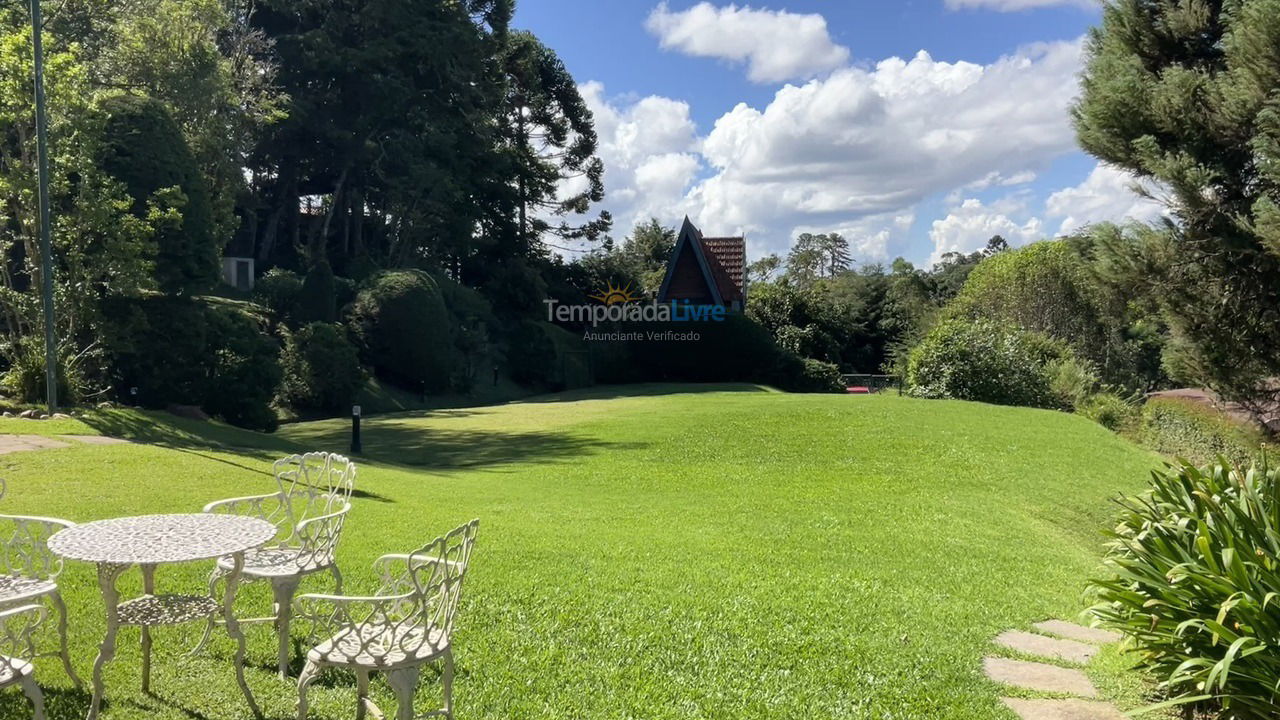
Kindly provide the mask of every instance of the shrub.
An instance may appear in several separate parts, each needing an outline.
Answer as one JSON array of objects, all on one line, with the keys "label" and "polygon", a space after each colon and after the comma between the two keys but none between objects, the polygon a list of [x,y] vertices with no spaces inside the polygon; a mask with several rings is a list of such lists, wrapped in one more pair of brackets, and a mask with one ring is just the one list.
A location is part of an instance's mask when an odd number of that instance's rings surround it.
[{"label": "shrub", "polygon": [[296,306],[296,320],[300,325],[316,322],[326,323],[335,321],[337,308],[335,277],[328,262],[321,260],[314,265],[303,279]]},{"label": "shrub", "polygon": [[777,376],[770,383],[787,392],[808,393],[845,393],[845,386],[839,367],[833,364],[808,358],[802,358],[791,353],[784,352],[778,359]]},{"label": "shrub", "polygon": [[253,292],[253,300],[274,313],[283,321],[291,322],[294,316],[303,283],[302,279],[297,273],[280,268],[273,268],[262,275],[255,284]]},{"label": "shrub", "polygon": [[1264,435],[1260,429],[1236,420],[1213,408],[1191,400],[1179,398],[1153,398],[1143,406],[1138,434],[1140,442],[1161,453],[1183,457],[1196,462],[1209,462],[1221,456],[1237,464],[1246,465],[1259,454]]},{"label": "shrub", "polygon": [[[40,403],[45,401],[47,384],[44,335],[27,335],[12,343],[5,354],[10,366],[0,379],[0,385],[7,396],[26,403]],[[71,343],[63,342],[58,345],[58,362],[56,383],[58,402],[63,406],[76,404],[84,397],[88,388],[81,362],[84,356],[76,353]]]},{"label": "shrub", "polygon": [[906,383],[909,393],[917,397],[962,399],[1008,405],[1054,408],[1061,405],[1052,388],[1052,374],[1055,364],[1072,357],[1066,346],[1043,335],[984,320],[972,321],[953,319],[937,325],[909,355]]},{"label": "shrub", "polygon": [[118,397],[127,402],[136,402],[145,407],[162,408],[170,404],[195,404],[233,424],[260,430],[274,430],[277,422],[270,405],[281,379],[276,341],[266,332],[260,319],[235,307],[209,306],[185,297],[113,298],[103,306],[110,324],[104,335]]},{"label": "shrub", "polygon": [[1077,413],[1098,423],[1115,432],[1124,432],[1130,430],[1137,422],[1139,413],[1138,409],[1132,402],[1113,393],[1099,393],[1090,397],[1077,406]]},{"label": "shrub", "polygon": [[385,271],[375,277],[367,288],[360,292],[351,309],[351,326],[358,339],[363,358],[379,376],[413,390],[424,389],[428,392],[438,393],[448,390],[453,372],[452,337],[448,313],[438,286],[425,272],[412,270]]},{"label": "shrub", "polygon": [[307,325],[289,336],[281,355],[283,378],[280,390],[280,400],[293,408],[327,411],[339,410],[349,406],[365,379],[356,348],[349,341],[339,325],[318,322]]},{"label": "shrub", "polygon": [[1167,693],[1184,703],[1213,698],[1222,706],[1222,717],[1245,719],[1280,717],[1276,680],[1280,675],[1280,648],[1274,642],[1280,635],[1280,616],[1275,605],[1280,594],[1280,533],[1275,520],[1280,514],[1280,472],[1259,468],[1244,474],[1218,463],[1201,468],[1183,464],[1153,473],[1152,488],[1142,496],[1121,500],[1123,511],[1109,545],[1105,565],[1114,577],[1093,582],[1101,602],[1091,610],[1102,623],[1129,636],[1137,644],[1142,664],[1156,673]]},{"label": "shrub", "polygon": [[539,321],[523,320],[507,336],[508,355],[512,360],[509,371],[513,381],[522,385],[553,387],[558,386],[558,361],[556,345],[549,332],[554,326]]},{"label": "shrub", "polygon": [[1074,358],[1066,358],[1051,364],[1048,368],[1050,378],[1050,389],[1062,408],[1076,410],[1096,393],[1099,383],[1099,379],[1090,366]]}]

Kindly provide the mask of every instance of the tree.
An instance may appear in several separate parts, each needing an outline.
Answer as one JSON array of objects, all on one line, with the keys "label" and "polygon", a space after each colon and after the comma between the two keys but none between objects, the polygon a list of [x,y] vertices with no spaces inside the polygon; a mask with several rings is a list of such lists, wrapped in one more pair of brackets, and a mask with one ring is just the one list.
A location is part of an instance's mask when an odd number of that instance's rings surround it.
[{"label": "tree", "polygon": [[622,252],[626,259],[634,266],[632,271],[638,280],[639,288],[645,293],[653,295],[658,292],[665,277],[667,264],[674,249],[677,236],[674,228],[665,227],[654,217],[636,227],[624,243]]},{"label": "tree", "polygon": [[823,277],[827,266],[827,258],[822,236],[805,233],[798,236],[787,256],[786,263],[786,277],[798,286],[807,287],[811,285],[819,278]]},{"label": "tree", "polygon": [[[538,247],[544,233],[560,238],[595,240],[612,226],[608,211],[577,226],[570,225],[564,217],[586,215],[591,205],[604,199],[603,163],[596,155],[598,141],[590,113],[575,81],[556,54],[529,32],[519,31],[508,35],[501,60],[507,83],[503,120],[508,147],[513,164],[517,219],[514,250],[523,254]],[[565,182],[574,181],[582,188],[561,198]],[[561,218],[556,226],[548,218]]]},{"label": "tree", "polygon": [[1189,366],[1203,383],[1229,397],[1248,400],[1269,396],[1268,378],[1280,376],[1280,111],[1274,92],[1280,81],[1280,0],[1191,0],[1177,3],[1146,0],[1115,0],[1105,7],[1102,23],[1090,36],[1080,98],[1073,113],[1080,144],[1098,158],[1142,177],[1153,178],[1168,189],[1170,210],[1177,221],[1161,228],[1158,239],[1145,232],[1130,233],[1136,255],[1163,261],[1143,263],[1142,281],[1151,288],[1179,346],[1186,350]]},{"label": "tree", "polygon": [[749,264],[747,268],[747,276],[748,284],[766,283],[771,282],[782,267],[784,261],[775,253],[763,257]]}]

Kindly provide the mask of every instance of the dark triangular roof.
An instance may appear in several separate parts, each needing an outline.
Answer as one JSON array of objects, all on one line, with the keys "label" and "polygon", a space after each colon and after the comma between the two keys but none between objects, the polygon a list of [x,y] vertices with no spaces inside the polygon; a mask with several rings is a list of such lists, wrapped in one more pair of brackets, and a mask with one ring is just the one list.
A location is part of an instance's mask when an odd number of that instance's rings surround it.
[{"label": "dark triangular roof", "polygon": [[[725,304],[715,272],[711,263],[716,261],[708,255],[703,246],[700,232],[686,215],[676,243],[669,260],[665,277],[658,296],[663,301],[667,298],[674,273],[682,252],[686,247],[690,249],[697,262],[714,304],[721,305]],[[724,268],[720,268],[722,274]]]}]

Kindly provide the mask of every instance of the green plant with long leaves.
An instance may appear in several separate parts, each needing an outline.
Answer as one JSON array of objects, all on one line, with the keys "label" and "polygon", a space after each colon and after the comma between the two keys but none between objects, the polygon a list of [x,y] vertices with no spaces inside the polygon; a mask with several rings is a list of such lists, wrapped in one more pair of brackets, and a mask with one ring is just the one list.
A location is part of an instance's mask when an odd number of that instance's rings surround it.
[{"label": "green plant with long leaves", "polygon": [[1123,512],[1111,538],[1105,564],[1112,577],[1093,582],[1101,601],[1090,610],[1103,624],[1121,632],[1134,642],[1145,666],[1156,673],[1172,704],[1204,703],[1215,708],[1220,718],[1243,720],[1280,717],[1280,472],[1262,465],[1245,472],[1223,460],[1200,468],[1182,460],[1153,473],[1151,489],[1143,495],[1120,500]]}]

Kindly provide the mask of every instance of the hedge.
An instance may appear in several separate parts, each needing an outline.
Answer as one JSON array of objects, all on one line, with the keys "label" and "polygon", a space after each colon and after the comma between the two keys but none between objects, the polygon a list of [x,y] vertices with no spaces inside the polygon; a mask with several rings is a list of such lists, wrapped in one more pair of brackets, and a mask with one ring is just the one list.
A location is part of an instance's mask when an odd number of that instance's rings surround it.
[{"label": "hedge", "polygon": [[1188,399],[1163,397],[1150,399],[1142,409],[1137,438],[1141,443],[1163,454],[1182,457],[1197,463],[1206,463],[1214,461],[1221,456],[1238,465],[1247,465],[1259,456],[1265,436],[1260,429],[1235,419],[1211,407]]}]

